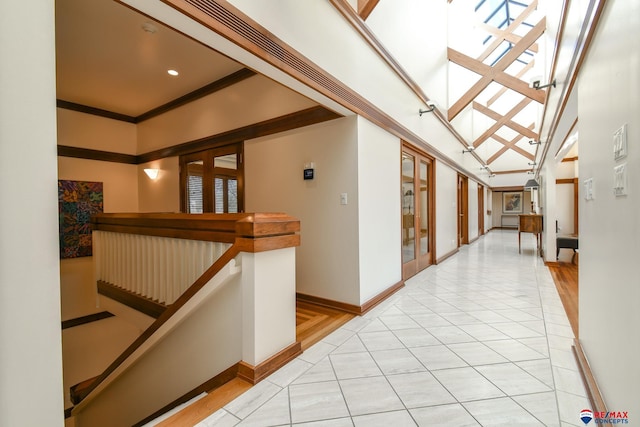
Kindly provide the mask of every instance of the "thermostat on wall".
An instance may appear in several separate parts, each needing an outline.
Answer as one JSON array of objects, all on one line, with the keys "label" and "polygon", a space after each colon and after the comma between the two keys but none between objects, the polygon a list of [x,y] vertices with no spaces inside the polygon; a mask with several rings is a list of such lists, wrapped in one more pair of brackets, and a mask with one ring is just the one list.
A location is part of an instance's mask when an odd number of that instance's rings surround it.
[{"label": "thermostat on wall", "polygon": [[309,162],[304,164],[304,171],[303,176],[304,180],[310,180],[314,179],[314,168],[315,166],[313,162]]}]

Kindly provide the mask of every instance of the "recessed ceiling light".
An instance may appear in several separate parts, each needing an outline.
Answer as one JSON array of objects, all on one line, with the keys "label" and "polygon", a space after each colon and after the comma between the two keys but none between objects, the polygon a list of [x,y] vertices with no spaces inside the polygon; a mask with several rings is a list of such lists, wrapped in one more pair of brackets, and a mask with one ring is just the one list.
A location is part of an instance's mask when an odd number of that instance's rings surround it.
[{"label": "recessed ceiling light", "polygon": [[177,76],[179,75],[178,71],[177,71],[173,69],[170,69],[166,72],[170,75],[173,76]]}]

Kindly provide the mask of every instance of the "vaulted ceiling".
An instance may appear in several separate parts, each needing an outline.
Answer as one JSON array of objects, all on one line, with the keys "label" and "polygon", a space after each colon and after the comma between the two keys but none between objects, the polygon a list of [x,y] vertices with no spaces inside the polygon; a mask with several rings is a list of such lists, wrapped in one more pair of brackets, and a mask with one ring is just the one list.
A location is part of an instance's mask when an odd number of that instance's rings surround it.
[{"label": "vaulted ceiling", "polygon": [[[241,71],[243,65],[114,1],[56,0],[56,45],[59,100],[111,111],[136,118]],[[470,34],[469,42],[449,47],[447,54],[451,69],[460,77],[461,95],[449,100],[446,118],[453,126],[462,128],[460,116],[472,114],[473,128],[472,133],[461,131],[470,147],[461,146],[461,150],[469,151],[492,174],[520,173],[534,169],[541,113],[550,87],[532,88],[529,81],[545,68],[537,57],[545,48],[540,42],[547,25],[544,15],[538,9],[538,0],[477,0],[475,4],[458,0],[449,0],[450,6],[471,8],[478,18],[477,24]],[[349,0],[363,20],[373,13],[380,0]],[[179,68],[180,76],[172,77],[165,72],[172,67]]]},{"label": "vaulted ceiling", "polygon": [[[539,75],[549,75],[544,66],[546,58],[538,56],[544,49],[539,42],[546,31],[547,22],[545,17],[538,9],[538,0],[478,0],[475,4],[476,28],[468,34],[469,43],[462,46],[465,52],[449,47],[447,59],[468,84],[465,92],[456,99],[451,99],[448,114],[449,119],[455,126],[457,117],[469,108],[473,117],[474,129],[469,148],[491,173],[520,173],[524,171],[532,171],[535,167],[535,154],[539,144],[540,119],[549,88]],[[538,84],[534,85],[530,82],[538,80]]]}]

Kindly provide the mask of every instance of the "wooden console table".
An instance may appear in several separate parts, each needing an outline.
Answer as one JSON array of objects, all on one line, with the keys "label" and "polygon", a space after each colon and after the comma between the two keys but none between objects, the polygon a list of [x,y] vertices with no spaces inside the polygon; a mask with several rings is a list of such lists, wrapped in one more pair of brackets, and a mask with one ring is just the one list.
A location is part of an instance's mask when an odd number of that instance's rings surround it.
[{"label": "wooden console table", "polygon": [[521,233],[526,232],[535,234],[536,236],[537,251],[540,253],[541,243],[541,234],[543,230],[543,216],[535,214],[523,214],[519,215],[518,236],[519,249],[519,253],[521,253]]}]

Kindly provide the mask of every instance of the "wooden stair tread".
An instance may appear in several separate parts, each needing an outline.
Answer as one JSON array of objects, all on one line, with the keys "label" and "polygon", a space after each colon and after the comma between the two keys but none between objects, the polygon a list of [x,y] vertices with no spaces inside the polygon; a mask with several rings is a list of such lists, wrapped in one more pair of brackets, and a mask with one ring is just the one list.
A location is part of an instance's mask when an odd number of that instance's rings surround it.
[{"label": "wooden stair tread", "polygon": [[166,426],[179,427],[181,426],[190,427],[200,422],[253,386],[251,384],[239,378],[234,378],[197,401],[156,425],[159,427]]}]

